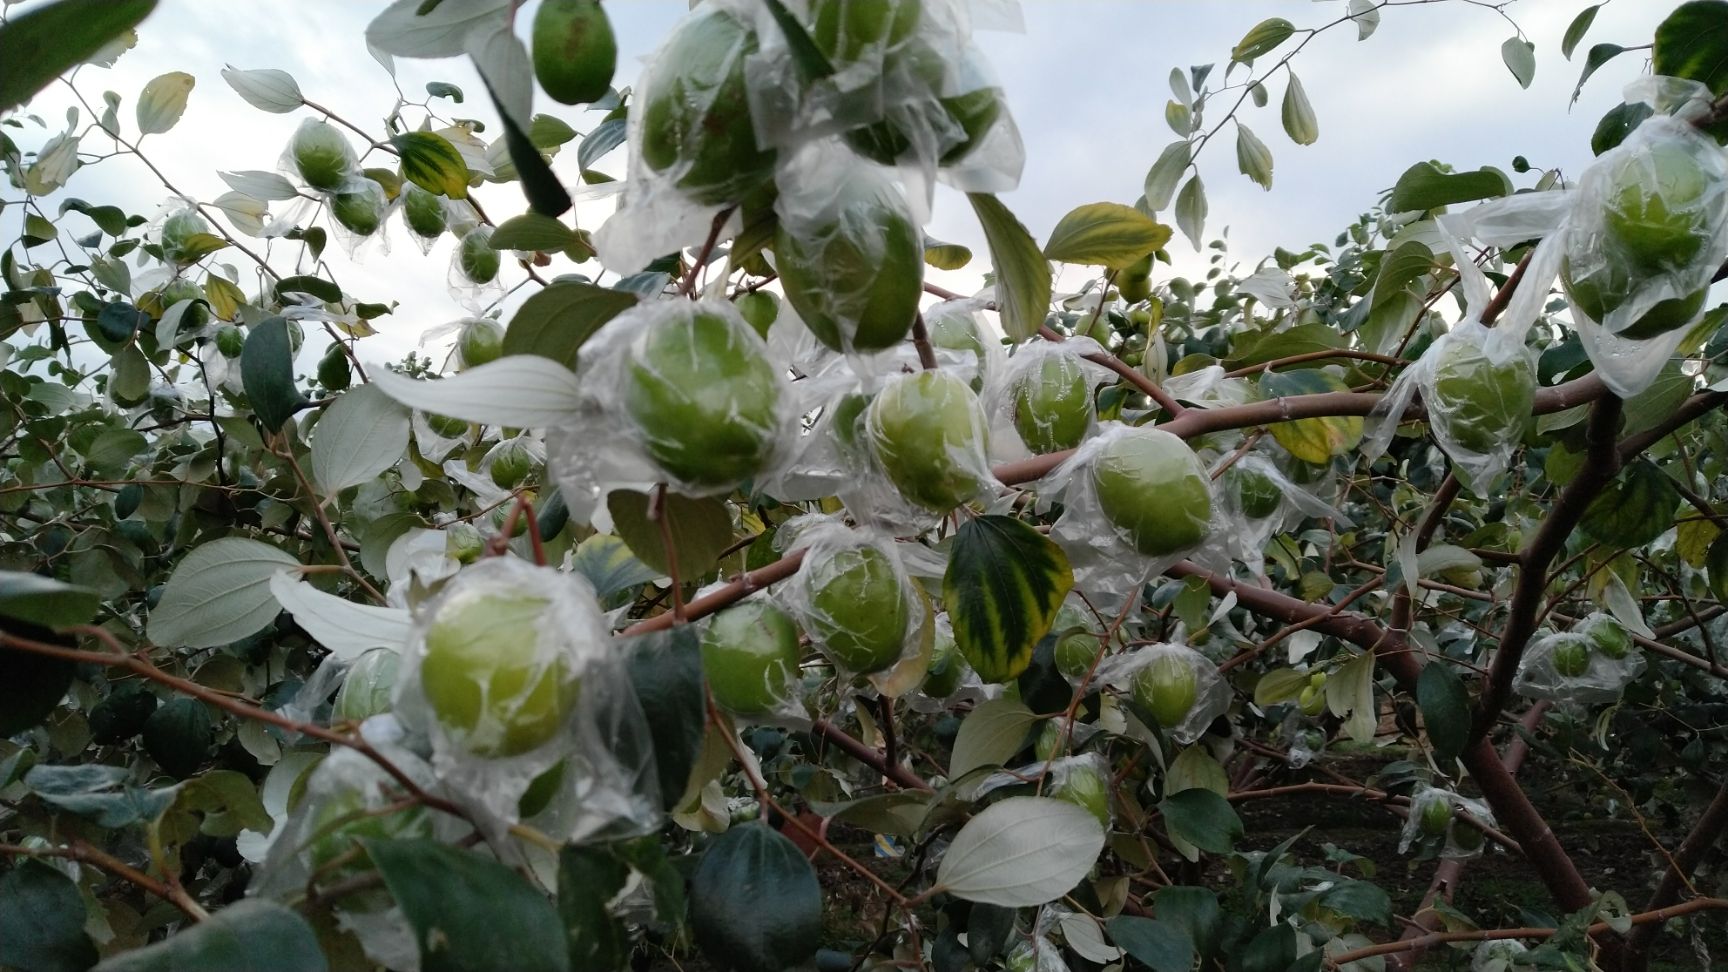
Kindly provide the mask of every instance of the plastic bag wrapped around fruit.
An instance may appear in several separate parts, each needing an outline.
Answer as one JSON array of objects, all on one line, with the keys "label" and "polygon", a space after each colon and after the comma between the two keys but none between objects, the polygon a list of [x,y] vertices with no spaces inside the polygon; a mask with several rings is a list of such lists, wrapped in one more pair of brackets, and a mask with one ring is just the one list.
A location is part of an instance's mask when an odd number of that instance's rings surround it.
[{"label": "plastic bag wrapped around fruit", "polygon": [[920,305],[924,267],[922,234],[902,191],[879,168],[857,161],[850,153],[817,147],[799,153],[776,180],[780,191],[774,206],[779,217],[774,243],[775,264],[786,297],[814,336],[829,350],[869,354],[904,343]]},{"label": "plastic bag wrapped around fruit", "polygon": [[877,466],[906,500],[934,514],[946,514],[995,486],[988,459],[988,426],[980,401],[963,378],[937,369],[894,376],[871,400],[864,414],[864,429],[870,454]]},{"label": "plastic bag wrapped around fruit", "polygon": [[409,231],[409,236],[423,253],[428,253],[437,240],[442,237],[450,222],[444,198],[409,182],[404,184],[400,197],[400,204],[404,224]]},{"label": "plastic bag wrapped around fruit", "polygon": [[701,644],[703,671],[713,698],[721,708],[746,721],[774,721],[778,717],[803,718],[808,717],[798,696],[801,654],[801,633],[791,614],[760,595],[721,610],[704,623]]},{"label": "plastic bag wrapped around fruit", "polygon": [[1095,674],[1095,681],[1110,686],[1130,698],[1136,711],[1156,722],[1161,729],[1181,744],[1188,744],[1199,738],[1216,718],[1228,710],[1231,691],[1211,660],[1189,647],[1176,644],[1137,645],[1125,652],[1111,656],[1100,663]]},{"label": "plastic bag wrapped around fruit", "polygon": [[297,128],[282,156],[282,169],[314,190],[334,192],[344,189],[350,182],[360,178],[358,161],[353,148],[346,135],[329,122],[319,119],[307,118]]},{"label": "plastic bag wrapped around fruit", "polygon": [[346,253],[353,257],[362,245],[374,241],[387,255],[388,251],[388,236],[381,231],[390,204],[384,186],[369,177],[361,176],[352,180],[341,190],[328,196],[331,229]]},{"label": "plastic bag wrapped around fruit", "polygon": [[582,419],[555,431],[547,438],[554,471],[575,516],[581,497],[602,497],[615,484],[641,489],[663,481],[678,493],[693,496],[725,494],[754,478],[771,476],[796,433],[797,417],[784,373],[769,359],[764,341],[728,301],[663,300],[641,304],[615,317],[583,349],[576,374],[585,399]]},{"label": "plastic bag wrapped around fruit", "polygon": [[1101,353],[1104,349],[1089,338],[1074,338],[1059,342],[1032,340],[1016,349],[1012,356],[991,374],[982,396],[990,423],[994,459],[1007,460],[1022,458],[1029,454],[1045,454],[1076,448],[1097,426],[1094,389],[1109,378],[1108,370],[1086,359],[1085,355]]},{"label": "plastic bag wrapped around fruit", "polygon": [[1618,702],[1626,686],[1644,672],[1645,660],[1624,628],[1611,617],[1597,614],[1580,623],[1573,631],[1548,634],[1536,640],[1526,648],[1513,682],[1514,691],[1526,697],[1587,705]]},{"label": "plastic bag wrapped around fruit", "polygon": [[1312,483],[1300,483],[1274,460],[1275,445],[1243,454],[1237,458],[1217,481],[1217,496],[1223,518],[1230,526],[1228,534],[1232,556],[1256,575],[1262,573],[1265,544],[1279,531],[1308,517],[1330,519],[1346,530],[1353,521],[1344,511],[1322,499],[1311,490]]},{"label": "plastic bag wrapped around fruit", "polygon": [[780,550],[805,549],[804,561],[784,592],[786,606],[825,656],[844,672],[866,676],[894,668],[915,644],[915,634],[925,626],[926,602],[913,583],[892,540],[862,529],[853,529],[833,517],[811,516],[789,520],[775,539]]},{"label": "plastic bag wrapped around fruit", "polygon": [[1438,848],[1438,856],[1447,859],[1465,859],[1481,855],[1485,846],[1485,838],[1479,826],[1460,818],[1467,815],[1478,823],[1492,828],[1496,826],[1495,818],[1485,801],[1463,797],[1453,791],[1418,784],[1412,792],[1408,815],[1401,832],[1399,853],[1408,853],[1412,846],[1425,845]]},{"label": "plastic bag wrapped around fruit", "polygon": [[[1107,759],[1097,751],[1074,755],[1058,755],[1044,745],[1046,739],[1060,739],[1062,719],[1056,718],[1046,722],[1040,736],[1036,763],[1019,768],[992,773],[978,782],[972,793],[973,800],[982,800],[988,793],[1019,787],[1029,794],[1034,783],[1043,775],[1045,782],[1044,795],[1074,803],[1093,814],[1104,829],[1109,830],[1113,816],[1111,796],[1111,768]],[[1069,746],[1071,751],[1079,747],[1083,732],[1089,728],[1078,722]]]}]

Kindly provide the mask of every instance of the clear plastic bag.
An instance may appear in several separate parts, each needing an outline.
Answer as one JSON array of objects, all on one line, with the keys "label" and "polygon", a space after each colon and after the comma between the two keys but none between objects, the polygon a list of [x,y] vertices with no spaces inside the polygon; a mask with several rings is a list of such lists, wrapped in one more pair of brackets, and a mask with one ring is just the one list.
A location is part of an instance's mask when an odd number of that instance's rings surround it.
[{"label": "clear plastic bag", "polygon": [[716,703],[744,723],[808,722],[808,715],[800,696],[800,631],[794,619],[767,595],[759,595],[721,610],[702,623],[702,655],[707,684]]},{"label": "clear plastic bag", "polygon": [[1264,572],[1264,547],[1276,534],[1308,517],[1329,519],[1341,529],[1349,529],[1354,523],[1343,511],[1318,497],[1306,487],[1298,484],[1277,465],[1268,449],[1244,453],[1214,482],[1222,520],[1231,527],[1222,533],[1229,541],[1230,555],[1257,576]]},{"label": "clear plastic bag", "polygon": [[1214,720],[1229,710],[1230,689],[1212,661],[1193,649],[1179,644],[1159,643],[1131,646],[1127,651],[1105,658],[1096,669],[1095,681],[1131,695],[1139,707],[1148,711],[1179,744],[1187,745],[1199,738]]},{"label": "clear plastic bag", "polygon": [[308,118],[302,121],[284,150],[279,166],[286,175],[317,191],[336,192],[350,188],[353,182],[362,178],[356,154],[346,135],[333,124],[322,119]]},{"label": "clear plastic bag", "polygon": [[925,370],[891,377],[865,410],[864,432],[875,463],[906,500],[934,514],[945,514],[997,485],[988,461],[988,425],[981,403],[963,377],[940,371]]},{"label": "clear plastic bag", "polygon": [[927,603],[911,579],[892,540],[864,529],[852,529],[834,517],[806,516],[787,521],[776,538],[776,546],[785,551],[802,548],[807,552],[796,576],[784,587],[783,602],[822,653],[844,673],[865,675],[889,671],[918,646],[918,634],[925,626]]},{"label": "clear plastic bag", "polygon": [[1102,353],[1103,349],[1090,338],[1073,338],[1059,342],[1034,340],[1020,346],[988,379],[982,397],[990,424],[993,460],[1007,461],[1075,448],[1098,427],[1094,397],[1095,387],[1111,378],[1107,368],[1086,359],[1085,355]]},{"label": "clear plastic bag", "polygon": [[1513,683],[1514,691],[1525,697],[1586,705],[1617,702],[1629,684],[1644,671],[1645,661],[1640,651],[1621,649],[1618,655],[1592,639],[1587,633],[1572,632],[1551,633],[1534,641],[1525,650]]},{"label": "clear plastic bag", "polygon": [[1466,859],[1479,856],[1485,847],[1485,838],[1480,829],[1459,818],[1461,814],[1467,814],[1488,827],[1496,827],[1495,819],[1486,802],[1461,796],[1449,790],[1418,784],[1412,792],[1408,815],[1401,832],[1399,854],[1408,853],[1411,847],[1420,843],[1439,844],[1439,856],[1445,859]]}]

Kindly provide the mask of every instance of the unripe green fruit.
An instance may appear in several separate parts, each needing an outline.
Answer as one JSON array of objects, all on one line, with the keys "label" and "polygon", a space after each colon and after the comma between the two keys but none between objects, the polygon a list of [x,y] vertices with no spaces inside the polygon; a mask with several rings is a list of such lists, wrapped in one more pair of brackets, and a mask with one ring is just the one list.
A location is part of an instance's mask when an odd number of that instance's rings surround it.
[{"label": "unripe green fruit", "polygon": [[519,437],[502,443],[492,455],[488,471],[491,479],[500,489],[515,490],[533,471],[535,460],[527,443]]},{"label": "unripe green fruit", "polygon": [[902,342],[911,328],[921,298],[924,265],[922,236],[903,193],[885,179],[863,169],[850,173],[837,190],[839,197],[826,210],[823,219],[798,223],[795,235],[781,219],[774,244],[776,264],[786,296],[818,341],[836,351],[879,351]]},{"label": "unripe green fruit", "polygon": [[477,562],[485,552],[486,542],[479,529],[470,523],[458,521],[445,528],[444,532],[446,537],[445,550],[446,555],[462,564],[471,564]]},{"label": "unripe green fruit", "polygon": [[1086,372],[1077,357],[1065,354],[1049,354],[1022,375],[1012,391],[1013,424],[1026,446],[1037,455],[1075,448],[1084,437],[1093,415],[1092,395]]},{"label": "unripe green fruit", "polygon": [[196,259],[198,252],[193,248],[192,237],[210,234],[210,225],[196,210],[188,208],[177,211],[166,218],[161,228],[160,241],[164,256],[173,263],[188,263]]},{"label": "unripe green fruit", "polygon": [[338,223],[351,232],[362,237],[370,236],[378,230],[382,222],[385,208],[382,192],[369,188],[337,193],[331,203],[331,213]]},{"label": "unripe green fruit", "polygon": [[240,327],[230,324],[226,324],[218,329],[215,339],[218,351],[223,357],[232,359],[239,357],[243,350],[245,341],[245,334]]},{"label": "unripe green fruit", "polygon": [[356,165],[353,149],[343,134],[328,122],[309,119],[298,128],[291,142],[290,151],[292,161],[303,182],[313,188],[328,191],[339,189]]},{"label": "unripe green fruit", "polygon": [[1435,799],[1424,804],[1419,817],[1419,827],[1424,834],[1437,837],[1446,834],[1455,814],[1450,801],[1443,799]]},{"label": "unripe green fruit", "polygon": [[1283,503],[1283,492],[1275,481],[1265,473],[1245,468],[1233,474],[1238,487],[1242,513],[1252,519],[1265,519],[1276,513]]},{"label": "unripe green fruit", "polygon": [[1186,550],[1205,539],[1211,514],[1210,480],[1199,458],[1179,437],[1159,429],[1137,428],[1105,445],[1095,458],[1091,475],[1101,510],[1134,548],[1146,556],[1160,557]]},{"label": "unripe green fruit", "polygon": [[1162,728],[1171,729],[1181,724],[1193,708],[1198,696],[1198,677],[1193,667],[1186,659],[1173,655],[1163,655],[1136,673],[1132,681],[1132,690],[1135,702],[1152,713]]},{"label": "unripe green fruit", "polygon": [[1685,267],[1696,259],[1711,237],[1705,206],[1706,196],[1718,190],[1697,151],[1705,151],[1680,138],[1649,141],[1616,157],[1602,187],[1604,204],[1603,229],[1635,260],[1634,272],[1647,274]]},{"label": "unripe green fruit", "polygon": [[477,757],[505,757],[521,755],[542,746],[556,736],[578,700],[579,684],[563,657],[542,657],[539,619],[548,607],[543,597],[461,592],[442,602],[425,633],[419,677],[426,700],[443,731],[459,746]]},{"label": "unripe green fruit", "polygon": [[535,17],[532,32],[532,60],[535,75],[543,90],[556,101],[568,105],[596,102],[609,91],[617,60],[616,41],[609,21],[598,0],[544,0]]},{"label": "unripe green fruit", "polygon": [[490,246],[490,230],[482,226],[473,229],[463,236],[458,249],[457,258],[458,269],[465,278],[475,284],[487,284],[496,278],[501,268],[501,258],[499,252]]},{"label": "unripe green fruit", "polygon": [[[1121,271],[1115,279],[1121,297],[1125,302],[1134,303],[1144,300],[1151,295],[1151,275],[1153,255],[1148,253],[1144,258]],[[1148,314],[1146,320],[1133,322],[1142,325],[1150,322]]]},{"label": "unripe green fruit", "polygon": [[700,204],[717,205],[739,201],[771,178],[777,151],[758,148],[749,103],[744,63],[759,48],[754,32],[727,9],[711,5],[700,8],[678,24],[638,86],[636,103],[642,113],[641,157],[654,171],[675,173],[678,186]]},{"label": "unripe green fruit", "polygon": [[[1603,321],[1630,298],[1636,285],[1636,276],[1627,270],[1610,267],[1590,277],[1574,279],[1569,262],[1562,262],[1560,278],[1563,289],[1579,310],[1596,322]],[[1662,300],[1645,312],[1638,320],[1618,333],[1628,339],[1645,340],[1691,324],[1700,315],[1708,294],[1708,285],[1687,296]]]},{"label": "unripe green fruit", "polygon": [[1610,659],[1619,660],[1625,658],[1633,645],[1631,634],[1615,619],[1604,616],[1590,620],[1582,631],[1592,647]]},{"label": "unripe green fruit", "polygon": [[741,315],[761,337],[766,338],[771,327],[779,315],[779,298],[773,292],[758,290],[743,295],[736,300],[735,304]]},{"label": "unripe green fruit", "polygon": [[1322,686],[1309,685],[1304,687],[1299,694],[1298,705],[1301,712],[1311,718],[1316,718],[1327,712],[1327,706],[1325,692]]},{"label": "unripe green fruit", "polygon": [[834,415],[830,427],[842,454],[849,457],[856,456],[867,444],[866,411],[873,397],[851,392],[834,404]]},{"label": "unripe green fruit", "polygon": [[1475,454],[1489,454],[1520,439],[1531,412],[1535,391],[1535,374],[1528,361],[1517,355],[1499,365],[1490,360],[1480,347],[1463,340],[1447,341],[1434,372],[1432,405],[1447,416],[1446,427],[1457,444]]},{"label": "unripe green fruit", "polygon": [[892,381],[871,403],[865,415],[870,444],[888,479],[910,501],[932,512],[945,514],[980,493],[987,485],[979,470],[985,466],[985,419],[977,397],[963,380],[944,372],[927,370]]},{"label": "unripe green fruit", "polygon": [[[945,146],[937,162],[945,166],[960,162],[975,149],[1003,111],[1000,89],[991,87],[941,98],[904,109],[922,113],[925,117],[914,123],[915,128],[924,128],[943,140]],[[905,155],[922,147],[917,142],[929,135],[909,133],[904,123],[911,120],[894,117],[891,111],[889,119],[848,132],[845,139],[860,155],[884,165],[892,165]],[[914,39],[889,58],[888,72],[902,72],[923,82],[933,94],[941,89],[948,70],[943,55],[922,40]]]},{"label": "unripe green fruit", "polygon": [[931,661],[921,688],[925,695],[935,699],[947,698],[957,690],[968,667],[961,655],[951,633],[937,628]]},{"label": "unripe green fruit", "polygon": [[911,617],[910,603],[893,564],[884,553],[874,547],[866,546],[838,550],[825,562],[817,566],[809,581],[809,629],[835,662],[854,673],[868,674],[886,669],[898,661],[905,644]]},{"label": "unripe green fruit", "polygon": [[758,339],[743,321],[706,307],[698,307],[686,316],[659,320],[650,326],[625,368],[622,397],[626,412],[640,432],[647,455],[675,479],[704,488],[733,486],[763,470],[774,455],[778,440],[781,378]]},{"label": "unripe green fruit", "polygon": [[427,838],[432,836],[431,821],[426,807],[414,806],[380,814],[381,807],[369,807],[362,793],[351,791],[325,799],[315,813],[313,829],[315,834],[309,848],[310,865],[315,870],[322,868],[353,849],[362,848],[356,858],[321,874],[321,880],[332,881],[365,873],[371,869],[370,859],[360,843],[362,839],[396,839]]},{"label": "unripe green fruit", "polygon": [[494,361],[502,356],[502,343],[505,333],[505,327],[497,321],[489,318],[479,318],[464,324],[459,334],[457,345],[458,356],[463,368],[474,368]]},{"label": "unripe green fruit", "polygon": [[1057,798],[1073,803],[1089,811],[1107,829],[1110,823],[1110,794],[1108,782],[1095,770],[1089,766],[1079,765],[1071,768],[1062,784],[1055,788],[1053,795]]},{"label": "unripe green fruit", "polygon": [[396,682],[401,656],[397,650],[386,648],[375,648],[364,653],[351,666],[335,699],[332,711],[332,722],[360,722],[374,715],[390,711],[393,690]]},{"label": "unripe green fruit", "polygon": [[209,321],[209,310],[203,290],[197,285],[184,278],[177,278],[164,286],[160,292],[161,313],[165,313],[169,308],[183,300],[193,301],[182,313],[180,320],[181,332],[202,327]]},{"label": "unripe green fruit", "polygon": [[[505,504],[493,508],[491,515],[491,521],[495,529],[501,533],[507,530],[510,539],[520,538],[528,532],[528,516],[516,516],[512,525],[513,504]],[[521,499],[531,506],[537,501],[537,494],[532,490],[523,490],[520,495]]]},{"label": "unripe green fruit", "polygon": [[1054,662],[1059,674],[1071,679],[1081,679],[1090,671],[1098,654],[1100,639],[1094,634],[1086,632],[1076,632],[1065,635],[1058,640],[1054,649]]},{"label": "unripe green fruit", "polygon": [[1449,840],[1455,849],[1467,853],[1474,853],[1480,850],[1485,842],[1485,835],[1477,828],[1457,821],[1449,830]]},{"label": "unripe green fruit", "polygon": [[800,667],[799,633],[792,619],[780,609],[761,601],[750,601],[717,613],[702,638],[703,669],[716,704],[731,712],[748,716],[770,713],[791,695],[790,686]]},{"label": "unripe green fruit", "polygon": [[1055,718],[1044,721],[1037,738],[1034,742],[1034,757],[1041,762],[1047,762],[1058,754],[1064,744],[1064,735],[1061,718]]},{"label": "unripe green fruit", "polygon": [[466,435],[469,430],[469,424],[466,420],[434,413],[425,413],[426,422],[429,429],[439,436],[446,438],[458,438]]},{"label": "unripe green fruit", "polygon": [[842,68],[849,63],[881,56],[882,52],[902,44],[916,28],[922,13],[922,0],[816,0],[811,4],[810,37],[831,62]]},{"label": "unripe green fruit", "polygon": [[407,183],[403,189],[403,208],[405,221],[411,231],[418,236],[429,239],[440,236],[447,228],[447,218],[441,197],[413,183]]},{"label": "unripe green fruit", "polygon": [[345,390],[351,385],[352,376],[349,359],[340,345],[332,343],[320,360],[316,373],[319,383],[328,391],[337,392]]},{"label": "unripe green fruit", "polygon": [[1567,640],[1556,646],[1552,654],[1552,666],[1557,675],[1568,678],[1582,677],[1588,671],[1590,659],[1588,642],[1580,640]]}]

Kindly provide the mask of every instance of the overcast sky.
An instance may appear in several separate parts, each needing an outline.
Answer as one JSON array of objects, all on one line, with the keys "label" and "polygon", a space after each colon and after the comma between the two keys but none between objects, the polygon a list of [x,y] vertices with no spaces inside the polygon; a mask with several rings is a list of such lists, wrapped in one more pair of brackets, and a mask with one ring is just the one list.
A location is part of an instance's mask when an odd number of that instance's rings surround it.
[{"label": "overcast sky", "polygon": [[[1590,43],[1645,44],[1672,2],[1621,0],[1605,5],[1572,63],[1559,55],[1560,38],[1584,0],[1522,0],[1505,11],[1535,44],[1538,65],[1533,86],[1522,90],[1501,62],[1500,49],[1515,29],[1499,12],[1457,1],[1387,7],[1377,33],[1361,43],[1348,23],[1319,36],[1292,62],[1317,112],[1321,139],[1305,149],[1288,141],[1278,118],[1285,77],[1271,79],[1268,107],[1245,106],[1243,118],[1275,156],[1275,185],[1265,193],[1237,172],[1232,132],[1210,143],[1199,161],[1210,200],[1209,237],[1228,225],[1232,257],[1250,266],[1277,245],[1294,248],[1333,237],[1414,162],[1433,158],[1466,169],[1491,164],[1508,170],[1515,154],[1575,174],[1589,161],[1588,138],[1597,120],[1646,64],[1643,51],[1625,53],[1599,70],[1570,111],[1567,102]],[[1023,33],[979,33],[1028,146],[1021,186],[1002,198],[1040,241],[1072,206],[1102,200],[1133,203],[1159,150],[1176,138],[1163,119],[1171,68],[1228,60],[1229,50],[1253,24],[1275,15],[1312,28],[1343,16],[1343,0],[1025,0]],[[219,76],[221,66],[283,69],[294,75],[307,98],[376,131],[395,100],[389,76],[365,50],[364,26],[384,4],[311,0],[165,0],[141,28],[139,44],[109,70],[83,69],[78,87],[96,104],[105,89],[119,93],[129,135],[138,92],[149,79],[167,71],[189,71],[198,82],[177,128],[144,140],[143,151],[179,189],[207,202],[226,190],[217,170],[275,169],[284,144],[307,112],[269,115],[244,103]],[[332,243],[329,253],[342,285],[362,301],[400,300],[399,311],[376,322],[385,336],[361,345],[365,361],[400,357],[424,331],[462,315],[447,291],[448,242],[424,258],[393,219],[389,253],[370,245],[353,267]],[[620,44],[619,86],[626,84],[688,6],[684,0],[615,0],[607,4]],[[117,159],[83,170],[61,194],[151,213],[168,195],[135,159]],[[443,114],[488,120],[488,137],[499,132],[477,76],[465,60],[398,61],[398,84],[417,100],[430,80],[452,81],[470,96]],[[935,238],[967,244],[980,256],[966,272],[932,277],[956,289],[974,290],[986,258],[982,237],[962,196],[942,189],[928,231]],[[485,186],[477,195],[499,221],[527,208],[515,186]],[[56,85],[31,107],[52,126],[63,127],[70,94]],[[557,114],[584,133],[601,119],[538,97],[535,110]],[[1192,248],[1180,238],[1171,245],[1180,268],[1200,265]],[[583,226],[595,227],[609,207],[589,202],[577,212]],[[11,208],[0,216],[0,232],[15,240],[19,215]],[[620,176],[626,167],[621,149],[595,167]],[[47,136],[33,125],[12,136],[31,148]],[[574,184],[574,151],[554,165]],[[1060,281],[1077,287],[1086,271],[1074,267]],[[535,5],[530,3],[517,18],[524,36]],[[1210,108],[1208,125],[1223,115],[1221,103]],[[553,272],[575,268],[560,258]]]}]

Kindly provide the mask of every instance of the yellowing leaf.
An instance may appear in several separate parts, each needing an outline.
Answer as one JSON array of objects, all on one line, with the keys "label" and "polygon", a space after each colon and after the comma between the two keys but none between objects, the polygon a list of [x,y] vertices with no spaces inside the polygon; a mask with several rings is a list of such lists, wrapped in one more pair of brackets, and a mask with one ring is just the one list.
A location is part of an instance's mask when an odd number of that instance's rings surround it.
[{"label": "yellowing leaf", "polygon": [[411,182],[430,192],[454,199],[466,199],[469,171],[459,152],[446,138],[431,132],[411,132],[393,137],[391,141],[400,153],[403,175]]},{"label": "yellowing leaf", "polygon": [[[1358,446],[1363,436],[1363,419],[1358,416],[1329,416],[1276,423],[1269,427],[1276,441],[1297,458],[1310,463],[1321,464]],[[1349,391],[1341,379],[1322,371],[1311,368],[1285,372],[1268,372],[1260,381],[1261,394],[1268,399],[1329,392]]]},{"label": "yellowing leaf", "polygon": [[1164,246],[1171,236],[1171,228],[1130,206],[1107,202],[1101,202],[1079,206],[1066,214],[1053,230],[1043,254],[1050,259],[1067,263],[1099,265],[1115,271],[1125,268]]},{"label": "yellowing leaf", "polygon": [[136,109],[137,122],[142,134],[155,134],[168,131],[178,122],[184,111],[190,94],[197,81],[191,74],[183,72],[169,72],[155,78],[146,84],[139,98]]}]

